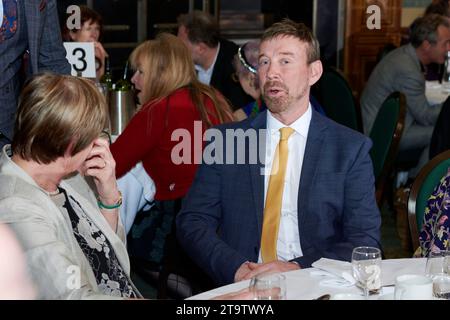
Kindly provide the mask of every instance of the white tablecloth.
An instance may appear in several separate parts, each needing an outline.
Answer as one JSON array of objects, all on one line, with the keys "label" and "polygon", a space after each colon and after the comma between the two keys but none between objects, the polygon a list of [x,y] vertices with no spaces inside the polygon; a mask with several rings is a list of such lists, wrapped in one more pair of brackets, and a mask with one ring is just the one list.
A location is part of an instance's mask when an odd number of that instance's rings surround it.
[{"label": "white tablecloth", "polygon": [[441,84],[437,81],[426,81],[426,90],[425,94],[428,101],[431,105],[441,104],[442,103],[446,100],[450,93],[450,84],[448,83],[443,83]]},{"label": "white tablecloth", "polygon": [[[327,277],[332,277],[331,275],[327,276],[317,276],[310,273],[319,269],[313,268],[308,268],[306,269],[292,271],[284,273],[286,275],[287,289],[287,300],[312,300],[324,294],[349,293],[362,294],[362,290],[355,286],[336,288],[321,285],[320,282]],[[394,285],[396,276],[404,274],[419,274],[424,275],[425,271],[426,259],[421,258],[415,259],[391,259],[382,261],[382,282],[384,286],[390,286]],[[249,280],[247,280],[214,289],[189,298],[193,300],[206,300],[220,295],[237,291],[249,286]],[[377,299],[381,298],[388,293],[393,293],[393,287],[385,287],[382,291],[380,295],[371,296],[371,299]]]}]

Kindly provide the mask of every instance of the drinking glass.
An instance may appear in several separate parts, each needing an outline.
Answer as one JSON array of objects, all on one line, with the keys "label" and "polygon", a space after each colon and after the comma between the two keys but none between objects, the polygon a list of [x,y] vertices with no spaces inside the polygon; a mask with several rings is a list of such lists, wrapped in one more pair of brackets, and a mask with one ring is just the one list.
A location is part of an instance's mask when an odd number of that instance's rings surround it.
[{"label": "drinking glass", "polygon": [[364,290],[364,294],[366,298],[371,294],[379,293],[381,286],[381,252],[378,248],[372,247],[358,247],[353,249],[352,256],[352,265],[353,275],[357,282],[357,286]]},{"label": "drinking glass", "polygon": [[450,299],[450,251],[440,250],[441,251],[430,252],[430,253],[427,259],[426,270],[426,275],[433,280],[433,295],[437,298],[446,299]]},{"label": "drinking glass", "polygon": [[286,300],[286,279],[284,275],[275,273],[271,274],[262,274],[258,275],[251,279],[250,286],[250,290],[253,294],[254,300]]}]

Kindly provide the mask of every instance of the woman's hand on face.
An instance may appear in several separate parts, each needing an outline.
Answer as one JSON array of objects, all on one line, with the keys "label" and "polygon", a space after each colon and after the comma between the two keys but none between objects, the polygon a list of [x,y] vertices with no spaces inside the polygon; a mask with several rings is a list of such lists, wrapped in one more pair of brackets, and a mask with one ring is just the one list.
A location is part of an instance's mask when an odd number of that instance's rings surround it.
[{"label": "woman's hand on face", "polygon": [[106,57],[108,57],[108,55],[106,51],[100,42],[96,41],[95,43],[94,41],[95,56],[98,58],[104,63],[105,56]]},{"label": "woman's hand on face", "polygon": [[105,71],[105,58],[109,56],[100,42],[96,41],[95,43],[94,41],[95,56],[98,61],[99,59],[100,66],[96,71],[96,76],[98,80],[104,75]]},{"label": "woman's hand on face", "polygon": [[97,191],[101,201],[105,204],[115,204],[120,197],[117,185],[115,173],[115,161],[109,149],[109,142],[101,138],[97,138],[94,142],[93,148],[82,166],[81,171],[84,175],[93,177],[97,188]]}]

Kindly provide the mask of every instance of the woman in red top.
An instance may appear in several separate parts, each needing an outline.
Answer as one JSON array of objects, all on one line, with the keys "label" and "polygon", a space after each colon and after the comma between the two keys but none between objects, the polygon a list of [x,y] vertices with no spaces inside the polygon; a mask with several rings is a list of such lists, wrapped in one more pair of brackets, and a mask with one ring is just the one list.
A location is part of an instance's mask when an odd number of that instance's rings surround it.
[{"label": "woman in red top", "polygon": [[[152,234],[145,241],[140,237],[138,247],[144,242],[152,256],[151,261],[159,263],[158,258],[162,258],[162,250],[165,241],[161,240],[161,234],[167,235],[171,231],[166,222],[173,221],[181,206],[181,200],[187,192],[193,181],[204,144],[202,140],[204,130],[232,119],[231,109],[225,99],[211,87],[198,82],[190,52],[183,42],[175,36],[162,33],[154,40],[147,41],[138,46],[131,55],[130,62],[136,71],[132,79],[138,94],[142,107],[131,120],[123,132],[111,146],[111,151],[116,161],[116,174],[118,178],[126,173],[141,161],[146,171],[156,184],[155,206],[151,209],[157,211],[154,215],[165,218],[151,221],[167,221],[160,226],[148,228]],[[176,136],[176,129],[190,134],[190,141],[184,141]],[[190,146],[190,150],[185,150],[180,154],[180,143]],[[184,163],[179,164],[182,158]],[[166,245],[174,242],[169,241]]]},{"label": "woman in red top", "polygon": [[[143,106],[131,120],[123,132],[111,146],[111,150],[116,161],[116,174],[119,178],[141,161],[149,176],[155,181],[156,189],[155,199],[160,201],[177,199],[183,197],[187,192],[193,180],[197,166],[193,161],[201,156],[202,148],[194,149],[194,139],[199,139],[195,145],[203,147],[202,137],[205,130],[210,127],[232,119],[230,108],[224,98],[209,86],[203,84],[198,81],[189,51],[182,41],[173,35],[165,33],[160,35],[154,40],[144,42],[133,51],[130,58],[132,66],[137,70],[131,80],[138,92],[138,97]],[[176,129],[183,129],[189,131],[191,139],[191,158],[180,165],[180,156],[174,147],[183,142],[180,138],[172,139],[172,135]],[[199,127],[201,124],[202,134],[194,134],[194,126]]]}]

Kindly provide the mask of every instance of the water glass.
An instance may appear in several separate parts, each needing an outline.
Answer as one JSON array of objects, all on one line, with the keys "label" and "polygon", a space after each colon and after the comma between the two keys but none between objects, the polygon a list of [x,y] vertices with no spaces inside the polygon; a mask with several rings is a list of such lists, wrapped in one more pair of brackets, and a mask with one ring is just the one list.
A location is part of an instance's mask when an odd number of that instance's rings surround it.
[{"label": "water glass", "polygon": [[271,274],[262,274],[258,275],[251,279],[250,284],[250,290],[253,294],[254,300],[286,300],[286,279],[284,275],[275,273]]},{"label": "water glass", "polygon": [[376,294],[380,292],[381,284],[381,252],[378,248],[372,247],[358,247],[353,249],[352,256],[352,265],[353,275],[357,282],[357,286],[358,286],[364,290],[364,294],[367,298],[371,294]]},{"label": "water glass", "polygon": [[426,275],[433,280],[433,295],[437,298],[450,299],[450,251],[440,250],[441,251],[431,252],[430,253],[427,259],[426,270]]}]

